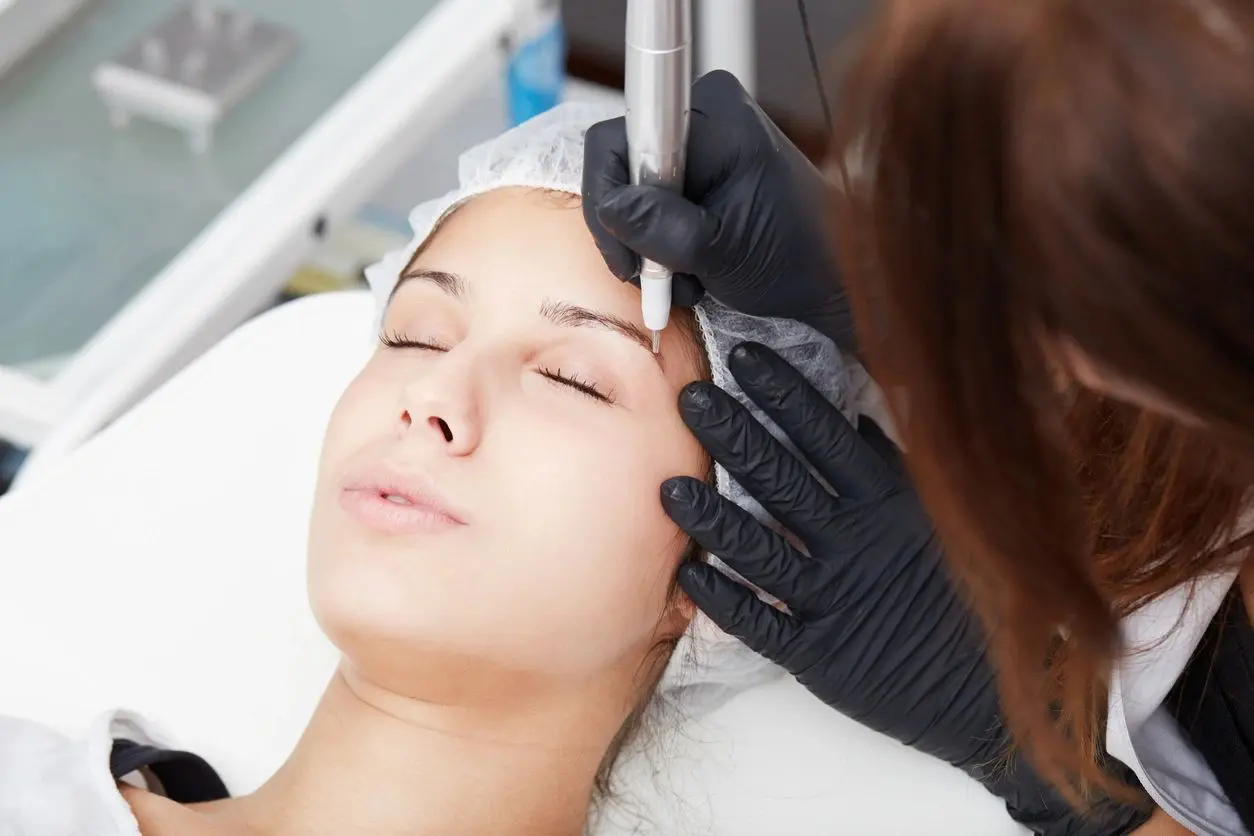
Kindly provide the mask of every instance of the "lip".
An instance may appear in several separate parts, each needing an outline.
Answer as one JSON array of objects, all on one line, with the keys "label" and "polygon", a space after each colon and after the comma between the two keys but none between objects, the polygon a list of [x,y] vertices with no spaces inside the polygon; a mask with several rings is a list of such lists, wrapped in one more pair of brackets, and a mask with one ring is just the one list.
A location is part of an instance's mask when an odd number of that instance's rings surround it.
[{"label": "lip", "polygon": [[[342,482],[339,498],[341,507],[361,524],[386,534],[409,534],[436,533],[466,526],[466,517],[439,494],[428,479],[415,473],[407,472],[380,463],[353,472]],[[393,502],[388,496],[399,497],[409,504]]]}]

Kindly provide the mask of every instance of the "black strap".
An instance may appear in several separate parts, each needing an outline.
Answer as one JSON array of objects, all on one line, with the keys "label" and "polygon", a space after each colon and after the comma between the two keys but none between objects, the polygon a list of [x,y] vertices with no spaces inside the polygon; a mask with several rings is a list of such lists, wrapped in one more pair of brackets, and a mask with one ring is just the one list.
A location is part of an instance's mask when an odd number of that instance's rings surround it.
[{"label": "black strap", "polygon": [[1208,764],[1247,830],[1254,834],[1254,673],[1254,633],[1239,588],[1235,587],[1213,620],[1189,663],[1169,695],[1166,703],[1181,729]]},{"label": "black strap", "polygon": [[166,796],[175,802],[189,804],[220,800],[229,797],[226,786],[217,773],[205,760],[193,753],[163,749],[134,742],[129,740],[120,739],[114,741],[110,756],[110,771],[115,780],[139,769],[146,768],[161,782]]}]

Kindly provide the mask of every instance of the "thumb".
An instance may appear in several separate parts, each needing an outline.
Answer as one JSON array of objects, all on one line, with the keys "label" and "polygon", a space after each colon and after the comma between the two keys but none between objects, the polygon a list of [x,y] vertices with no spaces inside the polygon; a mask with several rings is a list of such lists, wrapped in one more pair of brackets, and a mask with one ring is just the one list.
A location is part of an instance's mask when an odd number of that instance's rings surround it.
[{"label": "thumb", "polygon": [[700,278],[721,271],[715,246],[721,224],[716,216],[682,196],[656,186],[623,186],[606,194],[596,207],[596,215],[602,226],[626,246],[640,256],[657,262],[678,273],[688,273]]}]

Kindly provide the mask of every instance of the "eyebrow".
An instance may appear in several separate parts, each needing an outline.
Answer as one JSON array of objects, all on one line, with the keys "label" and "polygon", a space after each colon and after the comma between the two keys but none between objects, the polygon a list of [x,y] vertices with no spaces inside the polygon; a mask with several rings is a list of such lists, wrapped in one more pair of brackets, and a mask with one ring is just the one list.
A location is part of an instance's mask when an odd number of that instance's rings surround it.
[{"label": "eyebrow", "polygon": [[[660,368],[662,356],[653,353],[651,334],[626,319],[604,312],[573,304],[545,299],[541,303],[540,314],[554,324],[561,327],[591,327],[616,333],[631,340],[650,354]],[[413,280],[422,281],[433,284],[451,296],[461,299],[466,297],[466,282],[461,276],[450,272],[419,267],[415,267],[402,272],[388,302],[406,282]]]},{"label": "eyebrow", "polygon": [[412,267],[402,271],[395,286],[389,296],[389,303],[403,285],[412,280],[417,280],[432,283],[448,294],[460,299],[464,298],[466,294],[466,286],[464,280],[456,274],[444,271],[434,270],[422,267]]},{"label": "eyebrow", "polygon": [[658,355],[653,355],[651,336],[642,329],[627,320],[613,315],[569,303],[544,300],[539,313],[556,325],[570,327],[593,327],[617,333],[635,342],[657,359]]}]

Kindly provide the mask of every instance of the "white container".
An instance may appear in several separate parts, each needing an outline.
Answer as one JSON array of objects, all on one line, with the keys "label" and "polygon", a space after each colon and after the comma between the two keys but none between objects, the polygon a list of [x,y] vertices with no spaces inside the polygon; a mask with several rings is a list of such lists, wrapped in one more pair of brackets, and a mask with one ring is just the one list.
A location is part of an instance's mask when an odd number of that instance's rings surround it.
[{"label": "white container", "polygon": [[109,110],[110,119],[116,127],[124,128],[135,114],[186,131],[192,149],[201,154],[210,148],[214,129],[227,111],[255,89],[296,51],[295,35],[281,26],[254,18],[251,14],[202,0],[195,0],[175,12],[113,59],[98,65],[91,80]]}]

